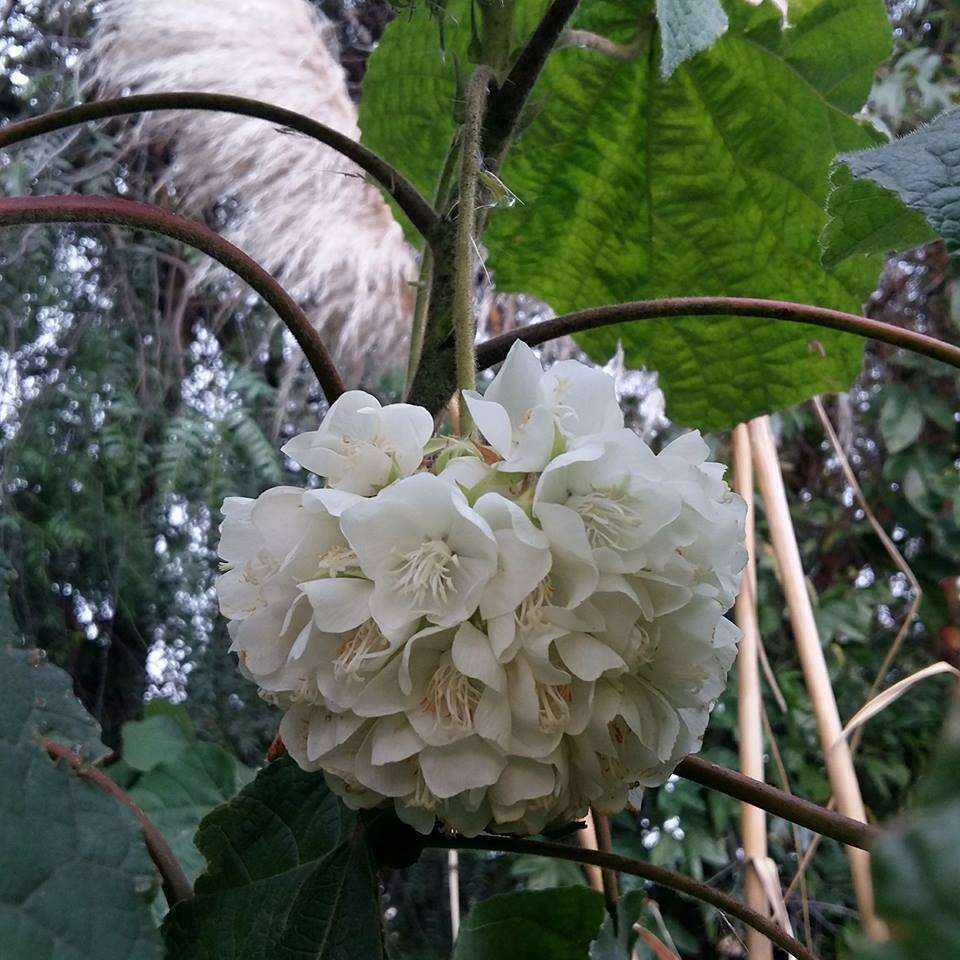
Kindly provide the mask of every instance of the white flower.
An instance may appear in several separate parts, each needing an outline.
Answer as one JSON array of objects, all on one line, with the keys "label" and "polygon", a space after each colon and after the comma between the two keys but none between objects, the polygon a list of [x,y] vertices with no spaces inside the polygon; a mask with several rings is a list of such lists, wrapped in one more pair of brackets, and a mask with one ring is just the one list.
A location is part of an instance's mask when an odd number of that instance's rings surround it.
[{"label": "white flower", "polygon": [[643,568],[648,557],[647,546],[656,533],[676,519],[681,509],[680,493],[663,481],[657,460],[643,441],[629,430],[624,429],[585,439],[551,462],[540,477],[534,501],[534,512],[553,541],[566,539],[574,529],[578,540],[583,533],[590,545],[596,564],[602,573],[632,572]]},{"label": "white flower", "polygon": [[422,617],[437,625],[450,626],[467,620],[476,609],[485,586],[497,571],[497,543],[488,523],[468,506],[463,494],[442,479],[425,473],[395,482],[375,498],[358,503],[345,511],[340,522],[344,534],[357,554],[363,574],[373,583],[369,599],[371,614],[385,632],[401,630]]},{"label": "white flower", "polygon": [[582,816],[590,806],[609,814],[622,809],[631,790],[664,782],[684,755],[699,748],[709,716],[735,656],[738,631],[723,615],[734,600],[743,563],[745,504],[730,491],[699,434],[685,433],[657,454],[623,426],[609,377],[571,361],[544,373],[530,349],[518,342],[484,398],[468,393],[467,400],[494,453],[465,438],[426,445],[432,425],[425,411],[404,405],[382,408],[373,398],[354,390],[335,403],[319,430],[292,440],[286,450],[329,482],[320,490],[279,487],[254,500],[226,500],[220,550],[225,565],[216,586],[242,672],[259,685],[263,697],[285,710],[279,733],[302,768],[322,771],[330,787],[354,810],[391,803],[401,819],[425,833],[440,825],[470,836],[486,829],[529,834]]},{"label": "white flower", "polygon": [[497,468],[507,472],[530,472],[542,469],[550,459],[557,445],[557,437],[569,439],[615,430],[623,426],[623,416],[618,406],[613,379],[603,372],[575,361],[561,361],[545,373],[531,348],[518,339],[512,346],[500,370],[482,397],[475,391],[464,391],[464,397],[474,421],[491,446],[504,459]]},{"label": "white flower", "polygon": [[423,407],[406,404],[395,404],[382,407],[377,399],[368,393],[354,390],[346,392],[330,407],[318,430],[297,435],[283,446],[282,451],[302,466],[327,480],[328,486],[365,496],[372,494],[396,478],[409,476],[417,470],[423,458],[423,449],[433,431],[433,419]]}]

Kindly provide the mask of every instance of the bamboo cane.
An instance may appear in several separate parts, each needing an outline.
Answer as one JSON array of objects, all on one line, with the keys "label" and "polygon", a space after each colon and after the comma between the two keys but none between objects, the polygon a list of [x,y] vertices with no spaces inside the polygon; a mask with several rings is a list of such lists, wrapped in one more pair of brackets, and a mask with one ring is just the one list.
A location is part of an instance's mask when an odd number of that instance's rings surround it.
[{"label": "bamboo cane", "polygon": [[[742,632],[737,660],[739,752],[741,773],[758,780],[764,780],[762,714],[758,655],[759,649],[759,633],[757,621],[754,521],[754,488],[749,431],[744,423],[733,430],[732,446],[734,473],[734,488],[747,504],[746,530],[747,564],[743,573],[742,587],[735,604],[735,619]],[[767,897],[756,866],[768,856],[766,815],[764,810],[744,802],[741,806],[741,832],[744,855],[744,894],[747,905],[766,916],[770,911]],[[746,931],[747,960],[772,960],[772,943],[753,927]]]},{"label": "bamboo cane", "polygon": [[[773,548],[779,567],[799,658],[814,712],[828,776],[840,811],[847,816],[865,823],[866,815],[848,743],[842,737],[842,725],[819,638],[789,510],[774,437],[768,416],[750,421],[749,430],[755,468],[765,508]],[[846,847],[863,928],[872,939],[882,940],[888,937],[887,927],[875,914],[869,856],[865,851]]]}]

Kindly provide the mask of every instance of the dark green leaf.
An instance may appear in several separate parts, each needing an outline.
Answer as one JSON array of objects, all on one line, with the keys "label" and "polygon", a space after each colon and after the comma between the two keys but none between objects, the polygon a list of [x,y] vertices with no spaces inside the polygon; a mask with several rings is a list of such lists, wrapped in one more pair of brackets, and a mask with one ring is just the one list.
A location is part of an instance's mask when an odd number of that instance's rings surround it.
[{"label": "dark green leaf", "polygon": [[97,727],[73,696],[70,676],[45,663],[37,651],[0,650],[0,922],[0,955],[7,960],[158,960],[163,954],[148,903],[160,882],[143,844],[138,823],[129,809],[60,763],[55,764],[38,743],[44,736],[81,749],[90,757],[105,752],[97,737]]},{"label": "dark green leaf", "polygon": [[625,892],[619,899],[617,905],[617,928],[615,932],[611,916],[605,916],[598,936],[590,948],[589,960],[629,960],[633,955],[633,951],[637,936],[633,926],[638,920],[646,898],[646,892],[638,889]]},{"label": "dark green leaf", "polygon": [[928,241],[940,234],[952,254],[960,251],[960,112],[949,111],[914,133],[888,144],[868,150],[839,155],[832,175],[833,185],[827,208],[830,218],[823,236],[824,262],[837,263],[853,254],[905,249]]},{"label": "dark green leaf", "polygon": [[591,942],[597,937],[603,916],[603,897],[598,892],[578,887],[568,887],[562,889],[513,893],[492,897],[476,905],[463,922],[453,956],[454,960],[512,960],[519,957],[548,957],[552,960],[587,960]]},{"label": "dark green leaf", "polygon": [[195,840],[208,865],[196,884],[197,897],[172,909],[163,928],[171,955],[183,960],[329,960],[374,960],[383,956],[375,875],[355,818],[327,788],[321,775],[302,772],[291,759],[285,758],[267,766],[235,799],[213,811],[203,822]]},{"label": "dark green leaf", "polygon": [[821,234],[822,262],[831,269],[852,255],[882,253],[922,245],[936,238],[936,233],[922,214],[907,207],[895,193],[869,180],[855,179],[846,163],[841,161],[834,164],[830,174],[830,191],[827,201],[828,219]]},{"label": "dark green leaf", "polygon": [[713,44],[727,30],[728,20],[719,0],[656,0],[656,12],[662,40],[661,75],[668,78],[679,65]]},{"label": "dark green leaf", "polygon": [[582,867],[570,861],[531,855],[522,855],[515,858],[511,866],[511,874],[523,880],[526,890],[540,890],[571,886],[585,886],[586,881]]},{"label": "dark green leaf", "polygon": [[924,416],[917,398],[904,390],[889,393],[882,407],[880,417],[880,430],[889,453],[897,453],[914,443],[923,427]]},{"label": "dark green leaf", "polygon": [[164,762],[173,763],[190,744],[192,738],[188,737],[177,718],[168,712],[148,712],[144,720],[130,722],[125,725],[122,732],[123,748],[122,755],[125,762],[136,770],[145,772]]},{"label": "dark green leaf", "polygon": [[232,798],[252,778],[252,772],[216,744],[195,743],[187,745],[173,760],[160,763],[141,776],[130,789],[131,795],[156,825],[171,846],[189,879],[194,880],[203,868],[203,860],[192,839],[202,819],[217,806]]}]

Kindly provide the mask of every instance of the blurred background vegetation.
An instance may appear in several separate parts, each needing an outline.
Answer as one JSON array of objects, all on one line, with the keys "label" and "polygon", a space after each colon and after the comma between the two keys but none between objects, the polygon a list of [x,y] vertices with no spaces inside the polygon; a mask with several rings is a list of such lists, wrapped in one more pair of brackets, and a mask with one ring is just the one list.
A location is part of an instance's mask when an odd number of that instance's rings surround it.
[{"label": "blurred background vegetation", "polygon": [[[189,283],[195,256],[162,239],[109,227],[6,229],[0,238],[0,628],[24,644],[41,647],[74,677],[76,692],[125,759],[115,772],[140,798],[170,790],[183,797],[184,837],[203,811],[233,792],[262,760],[278,719],[234,669],[213,594],[217,509],[225,495],[254,496],[269,484],[306,482],[278,452],[282,438],[309,427],[323,411],[322,398],[303,382],[289,383],[290,343],[267,309],[216,278],[197,288]],[[856,388],[825,403],[871,509],[907,559],[922,589],[922,604],[885,685],[939,658],[960,666],[960,393],[955,373],[924,359],[872,344]],[[804,405],[777,418],[795,521],[841,713],[850,717],[862,703],[914,597],[871,529],[812,408]],[[131,147],[120,122],[36,141],[0,156],[0,190],[6,195],[94,192],[175,205],[175,187],[163,178],[169,159],[163,148]],[[82,98],[80,65],[96,5],[68,0],[0,1],[0,120],[15,121]],[[615,818],[614,843],[619,851],[670,866],[735,892],[741,883],[735,803],[678,780],[647,794],[642,810]],[[958,101],[960,6],[945,0],[908,0],[888,4],[896,35],[895,54],[877,78],[867,119],[900,136]],[[761,549],[759,591],[762,635],[777,687],[766,685],[771,778],[822,804],[830,792],[772,558]],[[868,724],[856,762],[870,816],[887,820],[908,802],[945,716],[946,683],[933,679]],[[890,260],[866,312],[954,342],[960,338],[960,286],[941,243]],[[445,854],[435,853],[384,880],[385,920],[394,956],[407,960],[448,956],[450,947]],[[837,844],[823,842],[787,903],[795,930],[808,930],[822,957],[844,956],[855,916],[846,862]],[[655,888],[648,899],[648,926],[670,937],[684,957],[742,956],[742,945],[721,917]],[[493,892],[585,882],[579,868],[560,862],[470,854],[460,858],[463,910]],[[322,11],[335,23],[352,96],[357,97],[365,58],[392,12],[383,0],[323,0]],[[651,373],[619,371],[620,391],[638,429],[657,447],[673,435]],[[731,690],[718,704],[705,743],[707,757],[736,767],[736,704]],[[813,835],[773,818],[770,847],[786,887]],[[486,295],[489,330],[537,318],[537,304]],[[165,772],[156,747],[180,738],[198,752],[187,771]],[[400,356],[372,388],[385,397],[397,396]],[[214,226],[229,218],[233,198],[227,197],[205,213]],[[722,460],[728,438],[712,438]]]}]

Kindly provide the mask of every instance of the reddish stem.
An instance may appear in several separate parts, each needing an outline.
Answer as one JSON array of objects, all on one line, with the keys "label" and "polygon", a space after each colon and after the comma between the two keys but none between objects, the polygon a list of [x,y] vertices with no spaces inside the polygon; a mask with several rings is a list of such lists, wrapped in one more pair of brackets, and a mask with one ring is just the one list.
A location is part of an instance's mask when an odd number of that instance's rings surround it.
[{"label": "reddish stem", "polygon": [[268,103],[249,98],[215,93],[193,92],[166,92],[142,94],[95,101],[10,124],[0,130],[0,149],[37,136],[91,121],[143,112],[165,110],[196,110],[229,113],[258,118],[305,135],[325,144],[345,156],[375,179],[396,202],[419,232],[429,241],[432,237],[438,221],[437,215],[429,203],[406,178],[377,154],[342,133],[299,113]]},{"label": "reddish stem", "polygon": [[626,322],[676,317],[735,316],[780,320],[829,328],[858,335],[922,354],[960,369],[960,348],[924,334],[861,316],[816,306],[766,299],[730,297],[677,297],[625,303],[582,310],[508,332],[483,343],[477,349],[479,370],[503,361],[512,343],[519,339],[533,346],[559,337]]},{"label": "reddish stem", "polygon": [[193,889],[178,860],[160,832],[143,811],[124,790],[97,768],[85,763],[69,748],[45,737],[40,744],[52,758],[66,761],[79,776],[90,781],[132,810],[140,825],[148,852],[162,878],[163,890],[169,906],[193,896]]},{"label": "reddish stem", "polygon": [[0,199],[0,227],[31,223],[63,223],[72,222],[118,224],[162,234],[192,246],[216,260],[249,284],[279,315],[293,335],[318,379],[328,402],[332,404],[344,391],[345,387],[321,338],[299,306],[277,281],[262,267],[246,254],[218,234],[199,223],[154,206],[123,199],[92,196],[47,196]]}]

